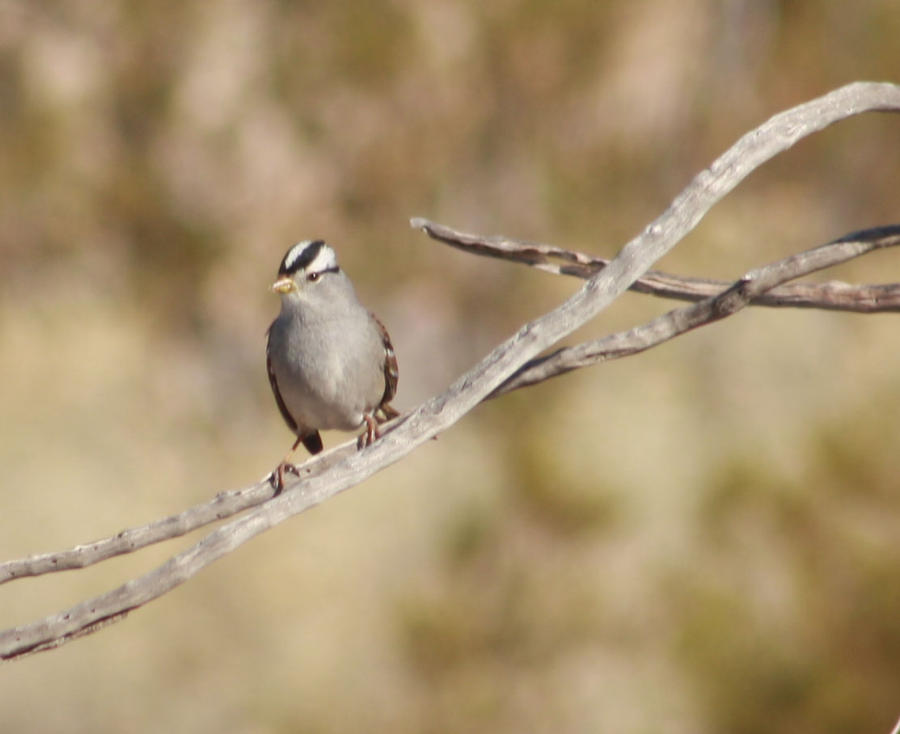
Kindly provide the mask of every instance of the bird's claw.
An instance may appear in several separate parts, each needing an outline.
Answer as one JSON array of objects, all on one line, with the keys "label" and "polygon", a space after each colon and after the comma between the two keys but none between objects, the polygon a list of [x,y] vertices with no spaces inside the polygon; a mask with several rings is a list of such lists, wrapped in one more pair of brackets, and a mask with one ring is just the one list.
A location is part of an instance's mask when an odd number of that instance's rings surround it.
[{"label": "bird's claw", "polygon": [[363,417],[366,424],[366,430],[357,438],[357,450],[361,449],[371,445],[376,440],[381,437],[377,421],[373,414],[367,414]]},{"label": "bird's claw", "polygon": [[299,477],[300,473],[297,467],[293,464],[283,460],[272,472],[269,477],[269,481],[275,491],[273,496],[277,496],[284,490],[284,474],[287,472]]}]

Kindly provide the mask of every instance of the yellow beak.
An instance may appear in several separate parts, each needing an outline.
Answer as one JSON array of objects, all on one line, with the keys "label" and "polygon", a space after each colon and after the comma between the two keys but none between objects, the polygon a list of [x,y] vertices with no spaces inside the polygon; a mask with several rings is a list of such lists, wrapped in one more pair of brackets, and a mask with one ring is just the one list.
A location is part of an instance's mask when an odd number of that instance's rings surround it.
[{"label": "yellow beak", "polygon": [[287,276],[283,276],[277,280],[270,286],[270,290],[275,293],[284,294],[289,292],[295,288],[294,280]]}]

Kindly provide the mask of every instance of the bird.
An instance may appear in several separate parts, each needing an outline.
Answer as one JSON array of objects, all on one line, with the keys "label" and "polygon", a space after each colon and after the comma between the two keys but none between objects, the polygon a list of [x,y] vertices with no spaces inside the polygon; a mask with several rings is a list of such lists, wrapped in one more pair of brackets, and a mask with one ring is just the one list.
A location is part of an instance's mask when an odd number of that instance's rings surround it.
[{"label": "bird", "polygon": [[291,450],[269,477],[277,495],[283,489],[285,471],[299,475],[297,468],[287,460],[300,443],[314,456],[324,448],[319,430],[336,429],[351,431],[366,426],[357,443],[358,449],[371,444],[380,437],[379,424],[400,415],[389,403],[396,395],[399,375],[397,358],[389,335],[383,324],[359,302],[351,281],[339,264],[334,249],[321,239],[301,241],[291,247],[281,261],[276,279],[269,289],[281,296],[281,310],[267,331],[266,362],[268,378],[279,411],[296,438]]}]

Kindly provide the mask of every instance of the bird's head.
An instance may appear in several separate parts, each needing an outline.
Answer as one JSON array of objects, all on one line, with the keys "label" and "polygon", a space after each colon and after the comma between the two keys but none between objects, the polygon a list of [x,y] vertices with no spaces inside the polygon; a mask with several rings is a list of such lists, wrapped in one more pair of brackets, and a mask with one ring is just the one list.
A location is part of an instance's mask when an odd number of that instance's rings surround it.
[{"label": "bird's head", "polygon": [[298,243],[289,249],[281,262],[276,280],[270,287],[272,291],[283,296],[300,295],[308,289],[318,284],[330,276],[340,272],[335,251],[322,240],[306,240]]}]

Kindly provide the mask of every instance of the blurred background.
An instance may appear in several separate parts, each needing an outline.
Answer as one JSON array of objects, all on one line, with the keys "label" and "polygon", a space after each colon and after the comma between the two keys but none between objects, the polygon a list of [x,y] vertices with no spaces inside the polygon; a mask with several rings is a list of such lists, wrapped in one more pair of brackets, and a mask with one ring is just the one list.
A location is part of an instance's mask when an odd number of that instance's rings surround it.
[{"label": "blurred background", "polygon": [[[895,0],[543,1],[355,0],[321,3],[262,0],[124,2],[0,0],[0,558],[62,549],[161,517],[263,477],[293,442],[270,395],[264,368],[264,333],[279,305],[267,288],[286,249],[301,238],[323,237],[335,245],[362,298],[389,326],[402,367],[397,407],[407,410],[443,388],[521,324],[560,303],[580,283],[451,250],[408,228],[410,216],[612,256],[733,140],[774,113],[857,79],[900,81],[900,17]],[[752,309],[643,355],[585,370],[481,406],[437,440],[357,488],[272,530],[118,625],[59,649],[0,668],[0,731],[49,732],[888,732],[900,713],[900,362],[896,316]],[[856,229],[900,221],[900,117],[869,114],[815,135],[751,176],[657,267],[684,274],[725,278]],[[109,589],[200,539],[197,534],[89,569],[10,584],[0,589],[1,627],[22,624]],[[629,293],[569,343],[645,321],[673,305]],[[887,251],[822,276],[861,282],[900,281],[898,253]]]}]

